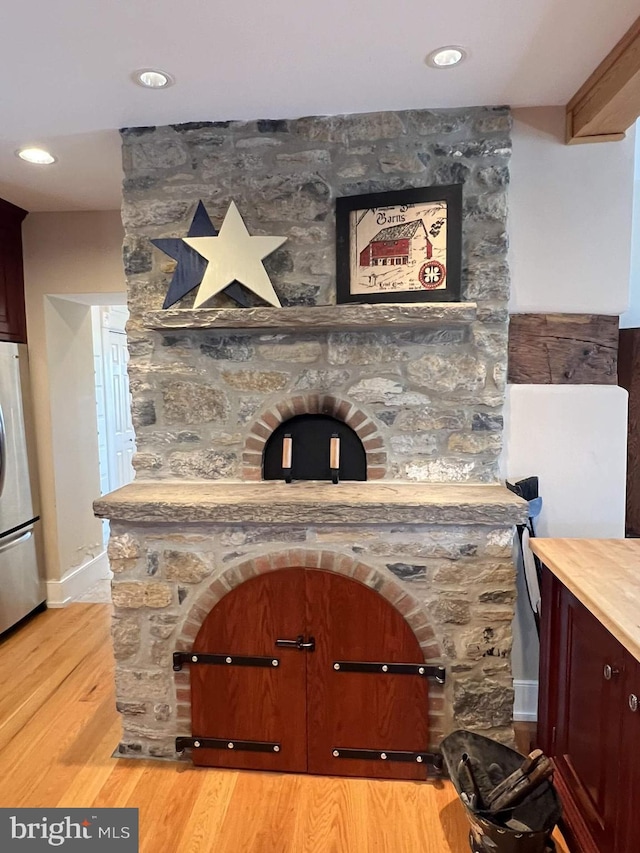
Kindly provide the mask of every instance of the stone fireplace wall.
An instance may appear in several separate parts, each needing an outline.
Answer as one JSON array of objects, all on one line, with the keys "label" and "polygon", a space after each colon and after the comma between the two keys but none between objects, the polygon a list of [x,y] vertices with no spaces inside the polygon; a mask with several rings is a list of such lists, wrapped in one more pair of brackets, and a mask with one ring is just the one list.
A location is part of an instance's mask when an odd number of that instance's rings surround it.
[{"label": "stone fireplace wall", "polygon": [[431,681],[429,687],[430,748],[436,750],[444,734],[463,726],[509,742],[512,736],[511,625],[515,595],[514,569],[511,558],[512,525],[496,522],[492,524],[226,524],[152,525],[113,523],[109,552],[115,579],[113,585],[115,616],[113,629],[118,707],[124,719],[120,753],[170,757],[175,756],[175,736],[191,734],[190,679],[188,666],[178,673],[172,671],[172,651],[188,651],[207,613],[229,590],[258,573],[294,566],[320,568],[350,576],[374,588],[399,610],[417,635],[427,662],[446,666],[447,680],[444,688]]},{"label": "stone fireplace wall", "polygon": [[[469,324],[428,330],[266,335],[255,332],[239,335],[200,330],[183,333],[157,333],[159,340],[151,366],[143,368],[145,385],[155,381],[154,391],[145,392],[144,404],[135,404],[138,451],[134,466],[144,478],[200,477],[215,479],[260,479],[263,444],[273,427],[273,419],[284,420],[299,413],[323,411],[347,422],[358,432],[370,457],[368,479],[391,478],[438,482],[495,481],[502,430],[502,391],[488,377],[504,368],[497,358],[472,343]],[[140,362],[131,368],[134,386],[139,389]],[[140,427],[140,411],[146,420],[156,420],[147,427]]]},{"label": "stone fireplace wall", "polygon": [[[507,107],[437,111],[413,111],[275,121],[197,123],[157,128],[131,128],[122,132],[125,176],[123,214],[126,233],[124,259],[128,279],[130,374],[138,452],[134,463],[140,479],[182,478],[239,479],[255,465],[246,442],[261,412],[302,394],[332,393],[364,413],[388,457],[375,476],[426,481],[495,481],[500,450],[507,349],[507,304],[509,289],[506,226],[511,117]],[[149,238],[185,236],[198,200],[202,199],[215,225],[219,226],[230,201],[235,200],[251,233],[287,235],[288,242],[264,262],[284,306],[335,303],[335,197],[447,183],[464,183],[462,299],[478,303],[476,320],[465,324],[445,323],[431,329],[268,334],[218,331],[156,332],[144,327],[143,312],[161,308],[175,263],[149,243]],[[189,307],[193,294],[176,306]],[[231,304],[223,294],[217,304]]]},{"label": "stone fireplace wall", "polygon": [[[203,123],[123,130],[125,263],[128,282],[130,375],[137,445],[135,486],[153,501],[155,488],[214,479],[218,488],[259,479],[263,442],[282,419],[307,411],[334,414],[354,427],[366,447],[369,481],[361,487],[379,490],[383,505],[392,481],[439,483],[496,483],[506,369],[509,280],[506,227],[511,118],[507,107],[391,113],[270,121]],[[113,585],[117,696],[124,723],[121,753],[174,757],[174,737],[190,733],[189,672],[172,673],[172,651],[188,650],[206,613],[225,593],[255,573],[293,564],[346,573],[378,590],[404,615],[421,643],[427,660],[447,667],[445,690],[432,685],[430,706],[431,748],[454,726],[474,728],[508,741],[512,736],[511,627],[515,590],[511,551],[513,524],[522,513],[510,506],[491,523],[471,515],[463,524],[455,505],[444,522],[391,523],[392,513],[376,523],[328,520],[302,524],[193,522],[177,524],[169,503],[148,522],[102,511],[113,520],[109,554],[115,577]],[[393,329],[394,318],[368,329],[296,328],[296,310],[335,303],[335,197],[450,183],[464,183],[462,300],[478,305],[435,310],[428,321]],[[251,234],[287,235],[288,242],[264,262],[287,313],[286,331],[242,328],[242,309],[238,309],[238,329],[155,329],[145,314],[161,308],[175,264],[149,243],[152,238],[185,236],[199,199],[218,228],[231,200],[235,200]],[[219,295],[216,307],[229,307],[229,298]],[[176,307],[190,307],[192,296]]]}]

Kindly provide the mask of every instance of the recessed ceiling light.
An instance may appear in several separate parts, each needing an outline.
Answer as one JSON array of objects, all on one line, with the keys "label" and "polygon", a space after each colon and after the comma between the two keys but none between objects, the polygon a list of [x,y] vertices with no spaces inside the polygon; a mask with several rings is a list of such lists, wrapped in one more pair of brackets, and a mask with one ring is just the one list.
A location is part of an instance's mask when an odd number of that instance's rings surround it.
[{"label": "recessed ceiling light", "polygon": [[56,158],[47,151],[43,149],[34,147],[26,147],[16,151],[16,155],[29,163],[41,165],[49,165],[56,162]]},{"label": "recessed ceiling light", "polygon": [[449,68],[460,63],[468,56],[468,52],[462,47],[450,45],[436,49],[427,55],[426,59],[426,63],[432,67],[437,68]]},{"label": "recessed ceiling light", "polygon": [[168,73],[155,69],[141,69],[134,72],[133,77],[136,83],[146,88],[157,89],[167,88],[174,83],[174,78]]}]

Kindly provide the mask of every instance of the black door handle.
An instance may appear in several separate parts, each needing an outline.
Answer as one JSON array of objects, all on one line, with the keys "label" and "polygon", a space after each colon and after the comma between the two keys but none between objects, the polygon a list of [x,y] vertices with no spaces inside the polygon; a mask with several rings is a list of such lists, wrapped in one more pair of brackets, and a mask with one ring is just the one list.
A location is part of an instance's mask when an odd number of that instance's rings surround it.
[{"label": "black door handle", "polygon": [[311,637],[305,642],[303,635],[298,635],[296,639],[277,639],[275,642],[275,646],[283,648],[294,648],[298,650],[311,651],[315,651],[315,639]]},{"label": "black door handle", "polygon": [[289,648],[295,648],[299,649],[304,640],[303,635],[298,635],[297,639],[277,639],[274,644],[278,647]]}]

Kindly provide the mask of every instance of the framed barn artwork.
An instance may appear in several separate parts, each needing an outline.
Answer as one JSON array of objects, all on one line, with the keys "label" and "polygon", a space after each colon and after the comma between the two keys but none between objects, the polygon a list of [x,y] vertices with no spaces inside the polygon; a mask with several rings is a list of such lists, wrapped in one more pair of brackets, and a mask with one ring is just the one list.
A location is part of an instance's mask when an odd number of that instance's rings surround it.
[{"label": "framed barn artwork", "polygon": [[384,303],[440,301],[452,302],[460,300],[462,197],[462,185],[449,185],[337,198],[336,204],[337,248],[337,303]]}]

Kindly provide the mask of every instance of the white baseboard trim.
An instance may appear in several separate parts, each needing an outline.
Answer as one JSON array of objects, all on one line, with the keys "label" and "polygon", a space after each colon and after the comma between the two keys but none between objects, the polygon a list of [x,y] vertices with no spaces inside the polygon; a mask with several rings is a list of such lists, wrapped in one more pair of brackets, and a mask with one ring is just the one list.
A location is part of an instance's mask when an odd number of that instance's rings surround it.
[{"label": "white baseboard trim", "polygon": [[529,722],[533,722],[537,721],[538,682],[533,680],[514,680],[515,701],[514,702],[514,721]]},{"label": "white baseboard trim", "polygon": [[47,581],[47,607],[52,608],[60,608],[64,607],[76,598],[84,593],[99,580],[110,576],[110,569],[106,551],[102,551],[98,556],[93,558],[86,563],[70,571],[58,581]]}]

